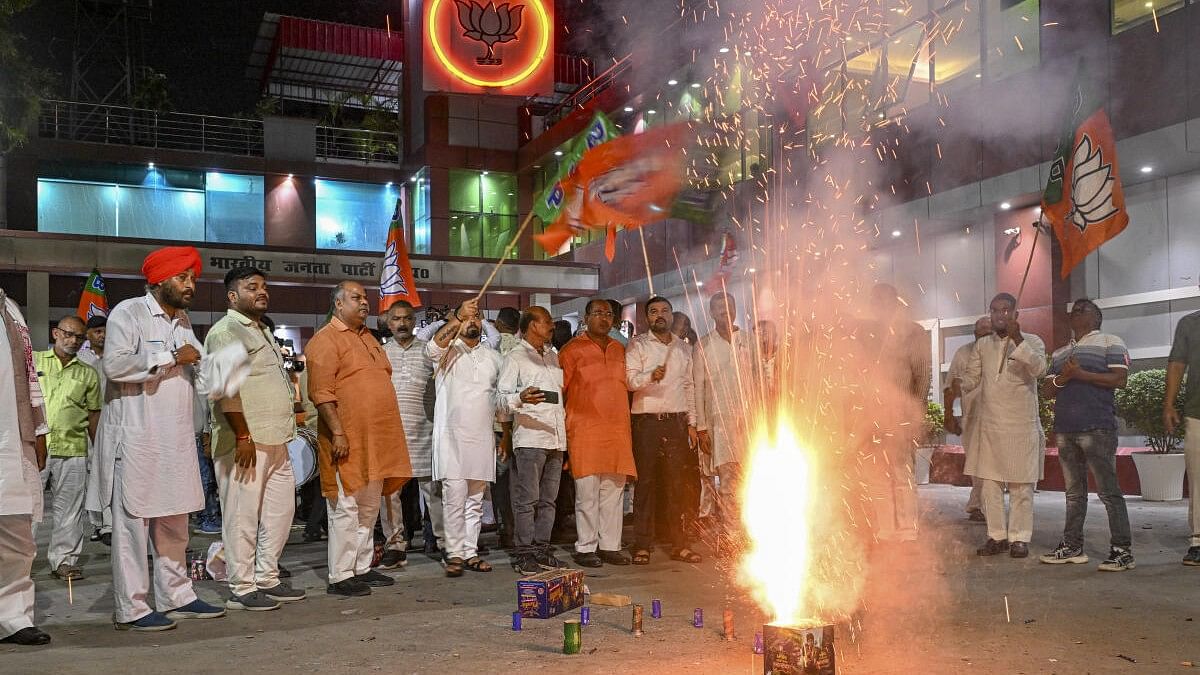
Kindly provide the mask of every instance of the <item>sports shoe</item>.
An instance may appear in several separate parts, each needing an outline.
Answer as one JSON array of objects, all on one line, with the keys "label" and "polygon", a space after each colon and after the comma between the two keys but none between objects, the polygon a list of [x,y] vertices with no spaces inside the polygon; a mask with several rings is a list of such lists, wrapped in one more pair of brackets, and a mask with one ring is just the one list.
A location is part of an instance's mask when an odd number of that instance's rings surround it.
[{"label": "sports shoe", "polygon": [[78,566],[65,563],[61,563],[53,572],[53,576],[62,580],[80,580],[84,578],[82,571]]},{"label": "sports shoe", "polygon": [[1108,558],[1097,567],[1101,571],[1109,571],[1114,572],[1134,569],[1137,566],[1130,550],[1122,547],[1111,547]]},{"label": "sports shoe", "polygon": [[977,550],[977,555],[986,556],[996,555],[1009,550],[1009,543],[1007,539],[998,541],[988,538],[984,545]]},{"label": "sports shoe", "polygon": [[281,606],[279,602],[270,598],[261,591],[254,591],[240,596],[234,596],[225,601],[225,608],[233,610],[260,611],[277,610]]},{"label": "sports shoe", "polygon": [[1182,561],[1182,564],[1188,566],[1200,566],[1200,546],[1191,546],[1188,550]]},{"label": "sports shoe", "polygon": [[392,577],[382,574],[373,570],[369,570],[365,573],[352,578],[363,583],[370,587],[381,587],[394,585],[395,581]]},{"label": "sports shoe", "polygon": [[378,566],[382,569],[393,569],[407,565],[407,555],[405,551],[393,550],[388,549],[384,552],[381,558]]},{"label": "sports shoe", "polygon": [[192,530],[193,534],[216,535],[222,535],[222,527],[220,523],[204,522],[198,521]]},{"label": "sports shoe", "polygon": [[1052,551],[1039,557],[1039,559],[1042,563],[1053,564],[1064,564],[1068,563],[1081,564],[1087,563],[1089,560],[1088,556],[1084,554],[1081,547],[1071,547],[1064,542],[1060,542],[1058,546]]},{"label": "sports shoe", "polygon": [[197,599],[181,607],[165,612],[165,616],[169,619],[173,620],[188,619],[210,619],[223,617],[226,613],[225,609],[211,605]]},{"label": "sports shoe", "polygon": [[352,597],[366,596],[371,594],[371,588],[365,583],[353,577],[334,583],[328,584],[326,591],[328,595],[338,595]]},{"label": "sports shoe", "polygon": [[523,576],[531,576],[541,572],[542,568],[538,563],[533,555],[529,554],[522,554],[515,557],[513,564],[514,571]]},{"label": "sports shoe", "polygon": [[555,569],[567,567],[567,564],[555,556],[551,547],[547,546],[538,550],[534,555],[536,563],[546,569]]},{"label": "sports shoe", "polygon": [[115,623],[114,626],[117,630],[125,630],[139,632],[150,632],[170,630],[176,628],[177,623],[165,615],[155,611],[153,611],[148,614],[132,622],[119,623]]},{"label": "sports shoe", "polygon": [[295,589],[285,583],[281,583],[273,587],[258,590],[268,598],[280,602],[290,602],[302,600],[306,598],[306,592],[302,589]]}]

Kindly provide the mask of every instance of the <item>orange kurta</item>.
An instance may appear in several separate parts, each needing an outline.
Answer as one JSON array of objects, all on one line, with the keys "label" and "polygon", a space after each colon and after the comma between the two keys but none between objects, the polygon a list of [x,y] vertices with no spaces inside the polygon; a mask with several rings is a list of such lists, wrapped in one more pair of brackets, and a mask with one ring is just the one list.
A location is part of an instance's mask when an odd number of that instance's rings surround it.
[{"label": "orange kurta", "polygon": [[340,420],[350,446],[349,456],[335,466],[332,461],[332,434],[322,419],[318,425],[319,461],[322,493],[328,498],[336,498],[338,493],[336,477],[340,477],[345,495],[357,492],[370,481],[383,480],[383,495],[398,491],[412,474],[403,428],[391,380],[391,363],[373,335],[364,325],[357,332],[335,317],[316,333],[305,348],[309,395],[314,406],[336,401]]},{"label": "orange kurta", "polygon": [[633,479],[637,476],[632,450],[631,422],[625,365],[625,348],[612,338],[604,349],[586,334],[574,338],[560,351],[559,360],[563,373],[563,391],[566,406],[567,447],[571,472],[575,479],[602,473],[623,474]]}]

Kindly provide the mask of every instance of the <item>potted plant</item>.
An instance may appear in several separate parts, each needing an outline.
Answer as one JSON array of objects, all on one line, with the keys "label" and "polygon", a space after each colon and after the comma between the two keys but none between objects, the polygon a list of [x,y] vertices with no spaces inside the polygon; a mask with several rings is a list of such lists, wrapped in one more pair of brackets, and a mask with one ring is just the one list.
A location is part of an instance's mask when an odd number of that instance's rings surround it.
[{"label": "potted plant", "polygon": [[931,459],[936,448],[944,443],[945,439],[943,408],[938,402],[928,401],[926,411],[923,422],[922,439],[921,445],[917,448],[914,465],[914,474],[915,482],[919,485],[924,485],[930,482]]},{"label": "potted plant", "polygon": [[[1162,412],[1166,386],[1166,371],[1162,369],[1150,369],[1131,374],[1125,387],[1114,392],[1117,415],[1129,425],[1145,435],[1149,452],[1139,452],[1132,455],[1139,477],[1143,499],[1157,501],[1173,501],[1183,499],[1184,454],[1176,451],[1183,436],[1183,425],[1179,425],[1174,434],[1168,433],[1163,423]],[[1184,395],[1182,388],[1176,400],[1181,418]]]}]

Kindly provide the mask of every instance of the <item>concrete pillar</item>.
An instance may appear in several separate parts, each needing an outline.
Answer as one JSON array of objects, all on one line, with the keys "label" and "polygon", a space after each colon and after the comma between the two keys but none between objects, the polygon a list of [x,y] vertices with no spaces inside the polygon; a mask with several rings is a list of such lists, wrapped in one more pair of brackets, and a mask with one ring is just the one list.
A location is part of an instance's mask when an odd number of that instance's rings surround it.
[{"label": "concrete pillar", "polygon": [[50,323],[49,272],[26,272],[26,298],[25,317],[30,330],[31,343],[35,350],[43,350],[48,348],[49,344]]}]

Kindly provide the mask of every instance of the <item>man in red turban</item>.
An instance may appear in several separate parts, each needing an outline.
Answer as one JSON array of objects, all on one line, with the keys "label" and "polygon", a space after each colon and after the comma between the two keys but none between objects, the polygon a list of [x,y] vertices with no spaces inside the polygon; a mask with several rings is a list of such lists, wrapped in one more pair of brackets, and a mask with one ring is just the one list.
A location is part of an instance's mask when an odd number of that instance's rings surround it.
[{"label": "man in red turban", "polygon": [[[198,251],[192,247],[166,247],[148,255],[141,269],[149,285],[147,295],[121,302],[109,314],[103,366],[113,398],[103,407],[96,443],[100,467],[90,477],[88,509],[98,511],[111,504],[113,584],[116,628],[123,630],[156,631],[174,628],[176,620],[223,617],[225,610],[198,599],[187,572],[188,514],[204,507],[196,450],[194,410],[202,350],[187,316],[201,264]],[[145,552],[150,545],[154,551],[154,608],[148,602],[151,581]]]}]

